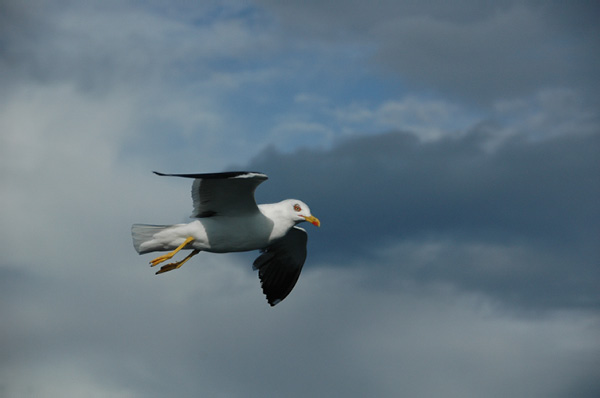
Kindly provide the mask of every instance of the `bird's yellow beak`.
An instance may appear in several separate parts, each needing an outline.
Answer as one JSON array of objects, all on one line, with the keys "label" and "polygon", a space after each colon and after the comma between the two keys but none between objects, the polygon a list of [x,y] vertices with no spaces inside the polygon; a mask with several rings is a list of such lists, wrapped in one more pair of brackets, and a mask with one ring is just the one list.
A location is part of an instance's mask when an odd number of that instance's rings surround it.
[{"label": "bird's yellow beak", "polygon": [[320,227],[320,220],[313,216],[305,217],[307,216],[303,217],[309,222],[314,225],[318,227]]}]

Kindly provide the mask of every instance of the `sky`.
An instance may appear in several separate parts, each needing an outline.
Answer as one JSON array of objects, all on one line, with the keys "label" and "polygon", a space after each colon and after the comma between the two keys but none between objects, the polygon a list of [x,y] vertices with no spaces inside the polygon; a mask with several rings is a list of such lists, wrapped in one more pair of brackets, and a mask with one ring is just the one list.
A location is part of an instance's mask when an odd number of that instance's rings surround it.
[{"label": "sky", "polygon": [[[600,7],[594,1],[377,1],[128,1],[5,0],[0,3],[0,334],[0,397],[306,397],[596,397],[600,392],[600,157],[600,29],[597,23]],[[270,176],[255,192],[259,204],[295,197],[308,203],[322,228],[308,226],[308,257],[298,284],[284,301],[271,309],[250,266],[258,253],[220,254],[201,253],[179,270],[158,276],[147,266],[152,255],[139,256],[132,247],[130,228],[133,223],[168,224],[186,222],[191,211],[190,180],[154,176],[152,169],[172,174],[254,169]]]}]

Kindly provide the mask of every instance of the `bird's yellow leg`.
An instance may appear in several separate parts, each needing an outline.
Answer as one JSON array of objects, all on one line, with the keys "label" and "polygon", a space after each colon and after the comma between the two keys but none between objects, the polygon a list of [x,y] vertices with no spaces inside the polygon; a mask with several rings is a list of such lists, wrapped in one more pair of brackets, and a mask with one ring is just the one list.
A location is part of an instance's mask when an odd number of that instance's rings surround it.
[{"label": "bird's yellow leg", "polygon": [[194,238],[192,237],[188,237],[181,245],[174,250],[166,254],[160,256],[150,261],[151,267],[155,266],[160,263],[170,259],[177,253],[181,250],[188,244],[194,240]]},{"label": "bird's yellow leg", "polygon": [[162,266],[160,270],[156,272],[156,275],[176,269],[180,268],[181,266],[191,258],[200,252],[200,250],[195,249],[186,257],[182,260],[178,262],[170,263],[163,266]]}]

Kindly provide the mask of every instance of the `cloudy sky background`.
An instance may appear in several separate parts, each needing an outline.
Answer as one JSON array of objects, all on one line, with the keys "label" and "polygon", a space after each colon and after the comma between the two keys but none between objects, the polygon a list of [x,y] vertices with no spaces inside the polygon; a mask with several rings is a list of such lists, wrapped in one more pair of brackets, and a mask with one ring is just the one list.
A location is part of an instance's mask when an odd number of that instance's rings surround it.
[{"label": "cloudy sky background", "polygon": [[[595,2],[511,1],[402,2],[318,1],[123,2],[15,1],[0,2],[0,311],[0,397],[322,396],[378,397],[595,397],[600,391],[600,166],[599,7]],[[250,265],[257,253],[198,256],[180,270],[158,277],[132,248],[129,228],[135,222],[165,224],[185,221],[191,210],[190,181],[156,177],[149,172],[213,172],[233,169],[259,170],[271,176],[256,192],[260,203],[295,197],[306,201],[323,223],[320,229],[309,226],[309,254],[302,276],[292,294],[274,309],[268,306]]]}]

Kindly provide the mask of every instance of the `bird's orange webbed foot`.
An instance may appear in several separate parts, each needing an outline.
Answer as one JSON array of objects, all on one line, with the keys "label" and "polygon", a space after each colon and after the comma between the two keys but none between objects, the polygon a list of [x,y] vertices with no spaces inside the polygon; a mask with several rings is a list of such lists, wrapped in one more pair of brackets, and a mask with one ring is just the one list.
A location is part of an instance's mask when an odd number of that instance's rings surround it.
[{"label": "bird's orange webbed foot", "polygon": [[200,252],[200,250],[194,250],[187,256],[182,260],[178,262],[175,262],[167,264],[163,266],[162,266],[160,270],[156,272],[156,275],[164,273],[179,268],[192,257]]},{"label": "bird's orange webbed foot", "polygon": [[181,250],[188,244],[194,240],[194,238],[192,237],[188,237],[183,243],[174,250],[173,251],[166,254],[160,256],[150,261],[151,268],[165,261],[170,259],[177,253]]},{"label": "bird's orange webbed foot", "polygon": [[162,255],[150,261],[150,266],[153,267],[167,260],[171,259],[174,255],[173,253],[168,253],[164,255]]}]

